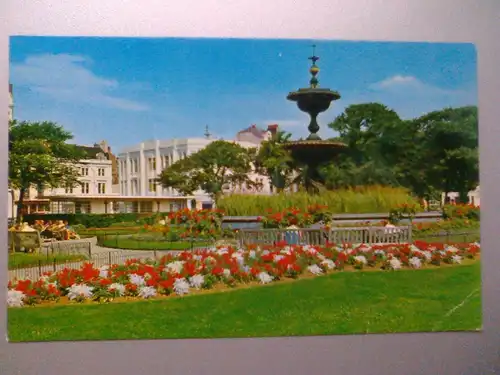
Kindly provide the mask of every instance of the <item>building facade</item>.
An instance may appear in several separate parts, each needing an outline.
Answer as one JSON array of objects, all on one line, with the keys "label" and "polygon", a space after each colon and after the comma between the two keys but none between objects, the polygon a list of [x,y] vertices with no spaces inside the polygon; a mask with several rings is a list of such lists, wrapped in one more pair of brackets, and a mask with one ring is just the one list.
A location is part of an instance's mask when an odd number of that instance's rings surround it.
[{"label": "building facade", "polygon": [[[147,197],[181,197],[180,193],[171,188],[164,188],[156,182],[163,170],[177,161],[197,152],[216,140],[208,136],[204,138],[194,138],[146,141],[134,146],[123,149],[118,155],[118,162],[120,194],[124,196]],[[259,147],[262,141],[269,139],[272,133],[268,130],[262,131],[253,126],[238,133],[235,140],[230,140],[246,148]],[[249,194],[271,194],[271,187],[268,178],[253,172],[250,178],[261,183],[263,188],[256,190],[244,186],[234,187],[225,187],[225,192]],[[193,198],[196,202],[196,208],[208,208],[213,206],[211,198],[202,190],[194,192]]]}]

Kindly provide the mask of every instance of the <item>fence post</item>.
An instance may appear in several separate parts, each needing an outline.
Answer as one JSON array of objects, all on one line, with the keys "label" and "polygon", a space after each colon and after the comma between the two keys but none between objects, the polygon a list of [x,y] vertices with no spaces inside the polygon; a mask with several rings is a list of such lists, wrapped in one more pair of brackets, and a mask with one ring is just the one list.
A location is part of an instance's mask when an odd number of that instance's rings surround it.
[{"label": "fence post", "polygon": [[42,273],[41,266],[42,268],[41,261],[42,260],[39,260],[38,263],[39,277],[43,276],[42,275]]},{"label": "fence post", "polygon": [[88,243],[88,250],[89,258],[91,258],[92,254],[92,245],[90,241]]},{"label": "fence post", "polygon": [[56,260],[54,257],[53,262],[53,272],[56,272]]},{"label": "fence post", "polygon": [[111,265],[111,252],[108,252],[108,257],[109,265]]},{"label": "fence post", "polygon": [[153,251],[154,255],[154,258],[156,261],[157,257],[157,251],[155,250]]}]

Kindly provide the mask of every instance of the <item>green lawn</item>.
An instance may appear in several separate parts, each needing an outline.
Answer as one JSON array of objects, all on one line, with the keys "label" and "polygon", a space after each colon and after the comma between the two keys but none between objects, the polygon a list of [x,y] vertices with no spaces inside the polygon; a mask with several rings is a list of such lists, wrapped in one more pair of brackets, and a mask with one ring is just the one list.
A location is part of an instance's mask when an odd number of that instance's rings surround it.
[{"label": "green lawn", "polygon": [[186,250],[191,248],[191,246],[196,247],[210,247],[213,243],[209,241],[196,241],[191,244],[191,242],[185,241],[168,241],[154,238],[148,239],[138,239],[128,236],[108,236],[99,240],[99,245],[104,247],[124,249],[125,250]]},{"label": "green lawn", "polygon": [[55,260],[58,264],[66,261],[75,261],[87,259],[85,255],[79,254],[53,254],[45,255],[47,254],[25,253],[10,253],[8,259],[8,270],[13,269],[25,267],[36,266],[41,265],[52,264]]},{"label": "green lawn", "polygon": [[[420,240],[428,242],[451,243],[471,243],[480,241],[480,232],[475,230],[469,231],[465,230],[461,231],[457,230],[457,231],[450,232],[450,234],[446,236],[437,236],[438,233],[417,234],[413,236],[413,240]],[[471,233],[465,235],[459,233]]]},{"label": "green lawn", "polygon": [[[114,303],[103,305],[91,304],[78,306],[68,305],[44,306],[8,310],[8,330],[10,341],[95,340],[179,338],[215,338],[345,334],[360,333],[381,333],[462,330],[475,330],[481,328],[480,261],[469,265],[419,270],[409,270],[393,272],[339,272],[325,276],[265,286],[160,300]],[[462,302],[474,290],[478,291],[450,315],[446,314]]]}]

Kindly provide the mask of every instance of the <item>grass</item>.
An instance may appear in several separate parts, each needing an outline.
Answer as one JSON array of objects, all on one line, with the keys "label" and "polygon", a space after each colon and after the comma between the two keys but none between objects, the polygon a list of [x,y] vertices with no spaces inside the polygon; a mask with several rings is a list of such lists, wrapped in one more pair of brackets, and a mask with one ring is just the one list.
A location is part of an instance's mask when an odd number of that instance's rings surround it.
[{"label": "grass", "polygon": [[450,315],[451,310],[461,304],[472,291],[480,287],[480,261],[461,266],[391,272],[339,272],[325,276],[265,286],[159,300],[113,303],[105,305],[91,304],[78,306],[70,305],[39,306],[8,310],[8,325],[9,339],[14,342],[27,341],[141,339],[178,338],[225,338],[317,335],[465,330],[476,330],[482,326],[480,292],[477,292]]},{"label": "grass", "polygon": [[236,194],[224,196],[217,201],[217,207],[225,211],[225,214],[229,216],[262,215],[268,209],[275,211],[281,211],[286,208],[294,207],[304,210],[310,205],[319,204],[328,206],[331,213],[386,213],[396,206],[403,203],[417,203],[405,189],[379,186],[371,186],[369,187],[362,187],[355,189],[341,189],[333,191],[328,191],[318,195],[311,195],[304,192],[276,194],[270,196],[262,195],[240,195]]},{"label": "grass", "polygon": [[10,253],[8,260],[8,269],[24,268],[32,266],[44,265],[51,264],[55,261],[57,263],[61,263],[67,261],[76,261],[83,260],[87,259],[85,255],[81,254],[54,254],[46,255],[48,254],[24,253]]},{"label": "grass", "polygon": [[128,226],[123,227],[119,227],[99,228],[91,228],[78,230],[77,232],[80,238],[87,238],[99,236],[120,235],[126,235],[135,234],[145,229],[144,228],[135,226],[136,227]]},{"label": "grass", "polygon": [[117,235],[115,236],[106,236],[99,238],[98,242],[100,246],[118,249],[131,250],[186,250],[192,247],[207,247],[212,245],[213,243],[209,241],[196,241],[192,243],[188,241],[167,241],[159,239],[155,239],[154,236],[150,239],[145,238],[143,239],[139,239],[123,235]]}]

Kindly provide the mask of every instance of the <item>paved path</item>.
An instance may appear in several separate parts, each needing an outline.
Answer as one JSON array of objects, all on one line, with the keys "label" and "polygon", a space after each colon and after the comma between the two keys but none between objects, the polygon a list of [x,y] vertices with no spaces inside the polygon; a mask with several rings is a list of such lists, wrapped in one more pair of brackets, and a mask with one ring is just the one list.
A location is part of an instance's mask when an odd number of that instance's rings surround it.
[{"label": "paved path", "polygon": [[[142,250],[128,250],[103,247],[97,245],[97,239],[95,237],[86,239],[67,241],[61,241],[54,246],[54,254],[58,253],[58,247],[65,253],[64,247],[68,246],[72,249],[71,253],[80,253],[88,256],[88,243],[91,247],[91,256],[90,260],[97,268],[109,264],[123,264],[126,260],[135,258],[138,259],[144,259],[158,257],[168,254],[176,254],[181,251],[164,251]],[[30,278],[31,279],[36,279],[46,272],[50,272],[59,271],[65,268],[79,268],[87,261],[70,261],[54,265],[50,264],[46,265],[26,268],[21,268],[13,270],[9,270],[9,280]],[[42,251],[50,251],[51,244],[47,243],[42,246]]]}]

